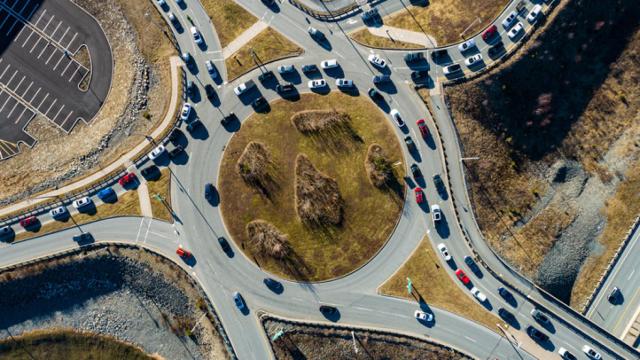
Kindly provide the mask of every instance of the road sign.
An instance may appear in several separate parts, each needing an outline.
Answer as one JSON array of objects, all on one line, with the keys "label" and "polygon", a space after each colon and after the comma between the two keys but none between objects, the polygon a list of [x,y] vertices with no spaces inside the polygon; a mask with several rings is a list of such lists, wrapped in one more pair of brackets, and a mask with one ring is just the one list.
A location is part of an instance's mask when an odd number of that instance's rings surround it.
[{"label": "road sign", "polygon": [[407,279],[407,289],[409,294],[412,294],[412,282],[410,278],[408,276]]}]

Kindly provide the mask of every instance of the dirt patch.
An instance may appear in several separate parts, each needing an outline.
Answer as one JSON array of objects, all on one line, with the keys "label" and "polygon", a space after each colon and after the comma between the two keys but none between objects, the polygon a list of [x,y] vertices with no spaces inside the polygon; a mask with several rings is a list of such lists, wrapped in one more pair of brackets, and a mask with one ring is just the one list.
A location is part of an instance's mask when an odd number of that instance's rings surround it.
[{"label": "dirt patch", "polygon": [[[638,26],[640,3],[630,0],[618,0],[606,6],[591,0],[574,0],[561,3],[543,32],[537,32],[521,53],[496,70],[476,80],[446,90],[467,158],[478,156],[481,160],[465,162],[473,203],[480,227],[492,247],[513,265],[522,269],[540,285],[564,301],[571,302],[571,289],[585,259],[591,254],[598,255],[603,249],[593,246],[607,220],[601,211],[624,177],[627,168],[640,154],[638,146],[640,99],[638,62],[640,49]],[[535,221],[540,216],[544,221],[543,230]],[[634,217],[625,218],[625,232]]]},{"label": "dirt patch", "polygon": [[295,173],[295,187],[296,209],[298,217],[306,224],[310,226],[324,226],[328,225],[337,226],[341,225],[343,218],[344,201],[342,198],[337,182],[330,177],[323,174],[315,168],[307,156],[303,154],[299,154],[296,158]]},{"label": "dirt patch", "polygon": [[[218,186],[220,194],[220,205],[226,227],[231,237],[249,258],[253,259],[264,269],[284,277],[308,280],[320,280],[342,275],[360,266],[376,253],[387,239],[397,220],[403,205],[404,185],[399,188],[400,194],[379,189],[371,185],[363,165],[369,146],[373,143],[384,144],[389,160],[393,163],[399,162],[395,168],[398,178],[404,178],[404,168],[400,145],[389,121],[369,99],[337,93],[332,93],[325,96],[313,94],[301,94],[301,99],[295,102],[280,100],[272,103],[270,112],[264,114],[256,113],[245,121],[226,146],[220,169]],[[344,202],[341,226],[307,226],[299,220],[296,208],[296,158],[301,153],[305,154],[317,171],[334,180]],[[293,125],[291,119],[294,114],[310,109],[324,111],[333,109],[349,114],[351,127],[361,140],[352,140],[350,145],[339,151],[329,147],[315,136],[303,135]],[[237,161],[251,141],[264,144],[268,150],[271,161],[275,164],[273,177],[277,180],[278,188],[268,199],[245,182],[237,171]],[[267,221],[288,237],[292,252],[285,262],[265,256],[242,244],[248,244],[246,225],[255,219]]]},{"label": "dirt patch", "polygon": [[[6,205],[49,189],[60,187],[113,161],[144,139],[142,135],[148,132],[160,121],[167,110],[170,96],[170,81],[169,56],[175,53],[173,46],[161,29],[168,31],[164,22],[150,1],[141,1],[110,0],[106,1],[86,0],[74,1],[94,16],[103,28],[112,48],[114,66],[111,90],[100,111],[90,124],[79,123],[69,135],[65,134],[43,118],[36,117],[26,129],[40,140],[32,149],[22,149],[21,153],[0,163],[0,181],[4,186],[0,190],[0,205]],[[149,26],[150,21],[156,24]]]},{"label": "dirt patch", "polygon": [[273,225],[263,220],[255,220],[247,224],[246,230],[249,241],[249,245],[256,251],[270,257],[281,260],[286,258],[292,252],[286,235],[282,233]]},{"label": "dirt patch", "polygon": [[[403,335],[394,334],[390,332],[370,331],[354,328],[307,324],[291,321],[283,321],[276,318],[266,316],[262,319],[262,324],[270,339],[280,330],[285,333],[275,341],[270,341],[276,359],[288,360],[309,359],[321,360],[384,359],[392,360],[409,359],[434,360],[473,359],[460,352],[437,343]],[[354,353],[354,346],[358,347],[358,353]]]},{"label": "dirt patch", "polygon": [[245,148],[237,162],[237,171],[241,178],[249,185],[253,187],[265,196],[269,196],[273,191],[277,190],[277,183],[275,180],[274,175],[276,172],[268,150],[264,144],[257,142],[250,142]]},{"label": "dirt patch", "polygon": [[191,279],[187,273],[168,260],[153,253],[137,248],[110,246],[98,246],[97,248],[0,272],[0,288],[3,294],[0,304],[5,312],[0,321],[0,337],[5,338],[39,329],[69,328],[96,334],[114,337],[125,342],[137,344],[148,353],[156,353],[165,358],[224,359],[228,356],[218,331],[222,331],[205,301],[203,292]]}]

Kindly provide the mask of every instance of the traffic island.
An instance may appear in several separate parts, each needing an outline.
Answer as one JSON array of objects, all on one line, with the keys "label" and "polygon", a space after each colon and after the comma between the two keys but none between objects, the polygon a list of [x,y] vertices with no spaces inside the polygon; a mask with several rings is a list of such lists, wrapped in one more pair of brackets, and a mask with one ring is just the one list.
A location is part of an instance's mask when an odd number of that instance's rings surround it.
[{"label": "traffic island", "polygon": [[[385,144],[385,153],[392,167],[391,171],[398,184],[405,174],[400,145],[388,119],[368,99],[336,93],[326,95],[302,94],[300,101],[292,102],[279,100],[271,104],[271,112],[264,114],[255,114],[245,121],[226,146],[219,174],[219,186],[222,214],[229,234],[246,256],[268,271],[286,278],[305,281],[320,281],[342,276],[360,267],[376,254],[390,236],[401,213],[404,196],[404,186],[398,192],[374,186],[370,181],[364,165],[369,146],[373,144]],[[255,225],[269,223],[267,233],[278,234],[277,238],[287,240],[274,242],[286,248],[285,257],[281,251],[273,252],[261,245],[257,246],[251,234],[268,227]]]}]

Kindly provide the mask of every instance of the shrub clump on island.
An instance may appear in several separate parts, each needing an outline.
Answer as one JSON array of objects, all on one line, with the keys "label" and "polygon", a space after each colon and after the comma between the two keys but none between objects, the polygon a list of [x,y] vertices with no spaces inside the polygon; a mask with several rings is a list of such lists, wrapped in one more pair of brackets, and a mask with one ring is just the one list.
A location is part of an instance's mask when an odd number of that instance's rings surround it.
[{"label": "shrub clump on island", "polygon": [[337,182],[333,179],[323,174],[315,168],[307,156],[303,154],[299,154],[296,158],[295,173],[295,188],[296,210],[301,221],[307,225],[330,225],[337,226],[341,224],[343,219],[343,213],[344,201],[340,193]]},{"label": "shrub clump on island", "polygon": [[291,118],[292,123],[297,130],[302,133],[307,135],[344,127],[348,126],[350,119],[349,115],[343,112],[339,112],[335,110],[307,110],[295,113]]},{"label": "shrub clump on island", "polygon": [[247,236],[249,240],[249,246],[264,255],[279,259],[283,259],[290,255],[291,249],[287,236],[281,232],[278,228],[264,220],[255,220],[248,223],[246,227]]},{"label": "shrub clump on island", "polygon": [[257,189],[263,195],[268,196],[276,187],[276,183],[272,175],[273,168],[270,155],[266,146],[261,142],[253,142],[248,143],[237,161],[237,170],[242,179],[249,185]]},{"label": "shrub clump on island", "polygon": [[379,144],[371,144],[367,151],[367,155],[365,159],[365,167],[369,180],[375,187],[382,188],[387,187],[393,178],[393,171],[392,166],[383,149]]}]

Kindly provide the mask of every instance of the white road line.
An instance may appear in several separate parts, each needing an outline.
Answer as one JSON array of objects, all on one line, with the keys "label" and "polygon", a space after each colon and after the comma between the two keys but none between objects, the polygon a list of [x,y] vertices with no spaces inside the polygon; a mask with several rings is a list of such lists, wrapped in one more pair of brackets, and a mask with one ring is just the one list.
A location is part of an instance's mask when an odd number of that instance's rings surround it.
[{"label": "white road line", "polygon": [[29,40],[30,38],[34,33],[34,31],[25,27],[26,30],[27,28],[30,32],[29,36],[26,38],[21,47],[24,47]]},{"label": "white road line", "polygon": [[15,26],[15,25],[20,21],[16,19],[16,20],[11,26],[7,32],[6,34],[9,35]]},{"label": "white road line", "polygon": [[29,53],[33,52],[33,51],[39,42],[42,38],[40,37],[38,37],[38,39],[33,46],[29,52]]},{"label": "white road line", "polygon": [[68,121],[69,117],[73,114],[73,110],[72,112],[71,110],[65,119],[60,125],[60,127],[64,127],[64,124]]},{"label": "white road line", "polygon": [[46,34],[46,29],[54,18],[55,18],[55,15],[52,15],[52,16],[47,23],[43,29],[42,27],[42,31]]},{"label": "white road line", "polygon": [[3,105],[2,106],[1,108],[0,106],[0,112],[2,112],[2,111],[10,99],[12,99],[12,98],[9,94]]},{"label": "white road line", "polygon": [[40,107],[48,97],[49,95],[49,94],[48,92],[40,103],[36,108],[37,110],[41,110],[39,109]]},{"label": "white road line", "polygon": [[27,76],[23,76],[19,82],[18,84],[13,91],[16,93],[17,93],[17,91],[22,83],[26,77]]},{"label": "white road line", "polygon": [[37,27],[38,24],[47,11],[48,10],[44,9],[37,21],[34,23],[34,27]]},{"label": "white road line", "polygon": [[62,26],[62,21],[59,22],[59,23],[51,34],[51,38],[55,40],[54,34],[56,33],[60,26],[61,24]]},{"label": "white road line", "polygon": [[144,238],[143,243],[146,243],[150,229],[151,223],[152,223],[151,219],[149,219],[148,224],[148,225]]},{"label": "white road line", "polygon": [[55,48],[54,49],[49,57],[45,63],[45,65],[48,65],[49,62],[55,53],[57,52]]},{"label": "white road line", "polygon": [[34,82],[32,80],[31,82],[25,91],[25,92],[20,96],[24,98],[32,85],[33,85]]},{"label": "white road line", "polygon": [[11,117],[12,114],[19,103],[17,100],[16,102],[11,110],[7,116],[7,118]]},{"label": "white road line", "polygon": [[72,82],[71,81],[75,75],[80,69],[80,67],[79,65],[69,79],[68,82]]},{"label": "white road line", "polygon": [[37,57],[39,60],[40,58],[44,52],[50,45],[50,43],[46,43],[48,44],[45,46]]},{"label": "white road line", "polygon": [[32,103],[35,98],[38,94],[40,92],[41,88],[38,88],[36,92],[32,98],[29,102],[30,103]]},{"label": "white road line", "polygon": [[11,64],[8,64],[7,66],[0,76],[0,80],[5,75],[6,71],[10,68]]},{"label": "white road line", "polygon": [[66,49],[70,49],[69,48],[71,44],[75,39],[77,35],[77,33],[74,33],[74,35],[70,42],[66,45],[68,46],[65,46]]},{"label": "white road line", "polygon": [[17,70],[16,70],[11,77],[5,84],[6,87],[8,87],[8,84],[11,83],[11,82],[15,76],[18,72]]},{"label": "white road line", "polygon": [[68,68],[68,67],[74,62],[70,60],[66,67],[65,68],[60,74],[62,77],[66,71]]},{"label": "white road line", "polygon": [[464,336],[466,339],[474,343],[478,342],[474,339],[470,337],[466,336]]},{"label": "white road line", "polygon": [[60,39],[61,40],[57,40],[58,43],[60,43],[66,35],[70,28],[70,26],[67,27],[67,28]]},{"label": "white road line", "polygon": [[23,110],[17,118],[15,122],[15,124],[18,124],[24,113],[27,109],[27,107],[23,107]]},{"label": "white road line", "polygon": [[138,240],[142,226],[143,223],[145,219],[144,216],[141,220],[140,225],[139,223],[139,228],[136,238],[135,242],[136,242],[137,244]]},{"label": "white road line", "polygon": [[635,269],[634,268],[628,277],[627,280],[630,280],[634,274],[635,273]]},{"label": "white road line", "polygon": [[61,53],[61,56],[56,64],[53,69],[55,71],[58,66],[63,58],[65,58],[65,57],[64,53]]},{"label": "white road line", "polygon": [[58,116],[65,106],[64,103],[60,108],[58,112],[56,114],[52,119],[52,120],[55,124],[55,120]]},{"label": "white road line", "polygon": [[57,97],[50,105],[46,112],[44,112],[44,115],[48,117],[48,113],[53,106],[57,101]]},{"label": "white road line", "polygon": [[14,36],[13,42],[17,42],[19,38],[23,33],[26,28],[27,30],[27,27],[23,27],[15,37]]}]

